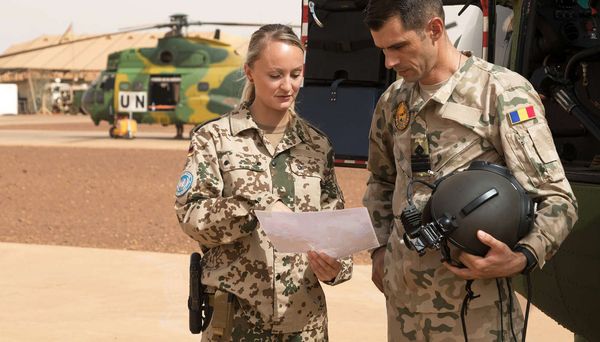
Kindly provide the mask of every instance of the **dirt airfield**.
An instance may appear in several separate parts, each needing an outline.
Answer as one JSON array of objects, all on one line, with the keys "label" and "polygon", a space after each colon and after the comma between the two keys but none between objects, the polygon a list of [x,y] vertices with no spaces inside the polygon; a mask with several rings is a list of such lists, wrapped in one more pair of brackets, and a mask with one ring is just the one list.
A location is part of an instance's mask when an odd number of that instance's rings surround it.
[{"label": "dirt airfield", "polygon": [[[0,242],[23,244],[87,247],[114,250],[128,250],[187,254],[197,249],[195,243],[181,232],[175,217],[173,206],[175,188],[186,156],[188,145],[187,140],[174,140],[174,126],[140,125],[136,140],[109,139],[107,122],[95,127],[88,116],[38,115],[20,115],[16,116],[0,116],[0,205],[1,212]],[[535,308],[531,315],[528,331],[528,341],[571,341],[573,335]],[[368,172],[362,169],[338,168],[336,172],[345,196],[347,207],[360,207]],[[370,263],[366,253],[360,253],[354,257],[357,264],[364,265]],[[368,283],[367,265],[363,267],[364,279]]]}]

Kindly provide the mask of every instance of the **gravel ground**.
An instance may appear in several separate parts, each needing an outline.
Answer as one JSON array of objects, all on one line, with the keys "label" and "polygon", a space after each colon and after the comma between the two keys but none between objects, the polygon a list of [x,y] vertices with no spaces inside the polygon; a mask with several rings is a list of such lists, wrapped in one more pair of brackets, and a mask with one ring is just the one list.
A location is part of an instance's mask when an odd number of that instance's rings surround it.
[{"label": "gravel ground", "polygon": [[[174,191],[187,151],[170,150],[36,147],[19,147],[0,146],[0,207],[1,211],[0,240],[6,242],[77,246],[178,253],[189,253],[197,248],[195,243],[180,231],[173,209]],[[337,168],[338,178],[345,195],[347,207],[360,207],[368,172],[361,169]],[[57,130],[96,130],[109,128],[85,123],[67,123],[63,124],[37,124],[4,126],[0,129]],[[139,129],[165,132],[174,131],[173,127],[150,126],[144,125]],[[357,263],[369,263],[369,257],[363,252],[354,256]]]}]

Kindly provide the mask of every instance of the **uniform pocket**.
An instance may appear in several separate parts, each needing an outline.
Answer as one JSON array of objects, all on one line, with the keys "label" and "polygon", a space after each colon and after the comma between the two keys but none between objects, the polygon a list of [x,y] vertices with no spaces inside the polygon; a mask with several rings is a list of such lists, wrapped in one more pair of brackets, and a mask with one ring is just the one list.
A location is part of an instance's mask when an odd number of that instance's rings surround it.
[{"label": "uniform pocket", "polygon": [[296,156],[289,159],[289,167],[294,179],[294,201],[295,207],[301,211],[317,211],[321,209],[321,183],[323,176],[324,161],[314,157],[302,156]]},{"label": "uniform pocket", "polygon": [[549,129],[546,125],[536,125],[528,128],[528,132],[532,139],[535,148],[537,153],[545,164],[548,164],[559,160],[559,157],[556,151],[553,141],[551,137],[551,133]]},{"label": "uniform pocket", "polygon": [[270,184],[267,169],[267,160],[261,155],[235,153],[231,153],[220,156],[219,161],[219,165],[223,181],[223,196],[228,197],[237,194],[249,194],[267,191],[270,191]]},{"label": "uniform pocket", "polygon": [[240,169],[250,170],[254,171],[261,172],[265,171],[267,166],[266,158],[261,155],[243,154],[225,154],[220,157],[219,160],[220,169],[225,172]]},{"label": "uniform pocket", "polygon": [[537,124],[527,128],[525,131],[515,131],[507,135],[511,148],[523,171],[527,176],[531,182],[536,187],[549,182],[557,182],[565,178],[560,161],[551,137],[551,134],[547,126],[542,124]]}]

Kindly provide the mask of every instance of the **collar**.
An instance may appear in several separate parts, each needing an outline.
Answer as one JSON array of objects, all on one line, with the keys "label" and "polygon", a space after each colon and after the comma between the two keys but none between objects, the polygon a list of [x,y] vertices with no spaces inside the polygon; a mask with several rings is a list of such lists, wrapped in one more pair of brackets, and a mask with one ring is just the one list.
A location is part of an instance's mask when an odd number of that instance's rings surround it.
[{"label": "collar", "polygon": [[[242,103],[239,108],[231,112],[230,117],[229,115],[230,127],[232,136],[236,136],[242,132],[252,128],[257,132],[261,131],[253,118],[249,110],[247,103]],[[285,145],[292,146],[301,142],[312,143],[312,139],[310,133],[307,123],[303,120],[297,117],[297,115],[292,115],[290,119],[290,124],[284,135]]]},{"label": "collar", "polygon": [[249,129],[253,129],[257,130],[259,129],[252,117],[250,111],[245,103],[240,105],[240,107],[230,113],[229,119],[231,132],[231,136],[236,136],[240,133],[244,131]]},{"label": "collar", "polygon": [[466,73],[468,72],[475,62],[471,52],[467,51],[466,53],[467,59],[460,69],[454,73],[449,79],[447,83],[438,90],[438,91],[430,98],[443,105],[447,102],[456,87],[461,81]]},{"label": "collar", "polygon": [[470,51],[466,51],[465,54],[468,58],[461,68],[455,72],[441,88],[436,91],[428,101],[423,100],[418,90],[418,82],[411,83],[409,87],[410,96],[409,97],[408,106],[412,112],[419,112],[423,108],[425,104],[432,100],[444,105],[448,100],[455,89],[460,83],[464,76],[471,68],[474,64],[475,60]]}]

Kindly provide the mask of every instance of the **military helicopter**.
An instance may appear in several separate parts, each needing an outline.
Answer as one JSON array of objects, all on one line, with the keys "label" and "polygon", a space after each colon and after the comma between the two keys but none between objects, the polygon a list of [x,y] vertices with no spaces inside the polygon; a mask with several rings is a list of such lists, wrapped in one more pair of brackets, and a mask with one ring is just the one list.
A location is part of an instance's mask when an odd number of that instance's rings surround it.
[{"label": "military helicopter", "polygon": [[[543,268],[532,273],[532,303],[549,316],[574,333],[577,341],[600,341],[597,311],[600,306],[600,214],[597,205],[600,194],[600,17],[600,0],[516,0],[512,1],[474,0],[461,1],[443,0],[447,12],[452,6],[464,9],[470,6],[479,7],[481,42],[481,57],[514,70],[529,79],[542,97],[546,115],[559,155],[578,201],[579,220],[557,253]],[[301,115],[314,123],[329,135],[338,156],[337,165],[365,167],[370,121],[378,97],[396,78],[384,68],[382,53],[371,43],[368,30],[363,24],[365,0],[304,0],[302,38],[307,47],[304,84],[297,101]],[[460,49],[478,27],[470,26],[455,44]],[[469,27],[473,22],[458,15],[458,24]],[[520,293],[527,295],[525,280],[518,280]],[[510,14],[504,21],[496,15],[501,12]],[[505,32],[496,29],[505,25]],[[503,47],[507,53],[498,53]]]},{"label": "military helicopter", "polygon": [[137,128],[137,123],[158,123],[164,125],[176,124],[177,130],[176,138],[182,138],[184,124],[195,125],[218,116],[232,109],[238,104],[242,86],[241,77],[242,57],[235,47],[220,40],[220,30],[216,30],[213,39],[188,36],[184,34],[183,29],[191,25],[242,26],[261,26],[255,23],[190,22],[184,14],[175,14],[170,17],[170,22],[125,30],[128,32],[144,30],[154,28],[170,28],[163,38],[159,39],[156,47],[131,49],[115,52],[109,55],[106,68],[83,96],[82,109],[89,115],[97,126],[102,120],[107,121],[112,125],[109,131],[110,137],[122,137],[133,138]]}]

